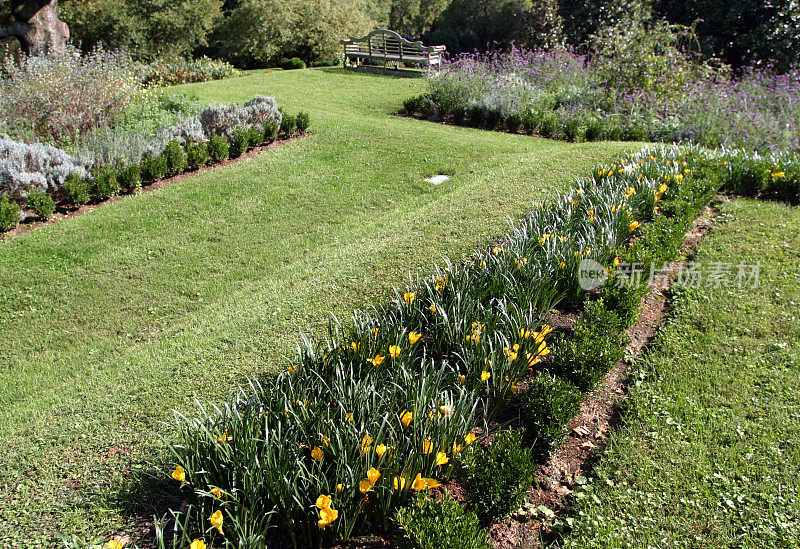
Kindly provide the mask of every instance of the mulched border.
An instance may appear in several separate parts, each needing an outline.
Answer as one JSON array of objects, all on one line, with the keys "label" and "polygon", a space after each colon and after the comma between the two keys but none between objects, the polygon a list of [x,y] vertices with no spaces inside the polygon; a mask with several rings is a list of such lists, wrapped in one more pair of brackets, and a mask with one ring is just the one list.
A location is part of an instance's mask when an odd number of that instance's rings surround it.
[{"label": "mulched border", "polygon": [[0,235],[0,242],[7,242],[24,234],[44,226],[53,225],[63,220],[76,217],[92,211],[102,206],[136,195],[153,191],[184,180],[190,177],[221,167],[227,166],[256,156],[269,149],[278,147],[309,135],[309,133],[296,135],[285,139],[277,139],[267,144],[255,147],[235,158],[230,158],[223,161],[199,168],[193,171],[189,171],[142,186],[138,191],[114,196],[108,199],[95,203],[83,205],[73,209],[62,209],[53,214],[47,221],[41,221],[23,222],[15,228]]}]

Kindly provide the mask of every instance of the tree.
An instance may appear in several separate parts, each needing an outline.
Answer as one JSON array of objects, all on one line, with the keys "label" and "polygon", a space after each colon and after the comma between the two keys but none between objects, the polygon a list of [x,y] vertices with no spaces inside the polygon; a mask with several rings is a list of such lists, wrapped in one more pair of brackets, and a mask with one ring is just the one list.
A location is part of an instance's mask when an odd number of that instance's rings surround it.
[{"label": "tree", "polygon": [[419,36],[430,30],[435,21],[448,6],[450,0],[393,0],[389,17],[390,28],[406,36]]},{"label": "tree", "polygon": [[58,0],[12,0],[3,4],[4,10],[0,11],[6,21],[0,24],[0,38],[11,37],[17,39],[23,52],[30,55],[45,55],[63,52],[70,37],[69,26],[59,18]]}]

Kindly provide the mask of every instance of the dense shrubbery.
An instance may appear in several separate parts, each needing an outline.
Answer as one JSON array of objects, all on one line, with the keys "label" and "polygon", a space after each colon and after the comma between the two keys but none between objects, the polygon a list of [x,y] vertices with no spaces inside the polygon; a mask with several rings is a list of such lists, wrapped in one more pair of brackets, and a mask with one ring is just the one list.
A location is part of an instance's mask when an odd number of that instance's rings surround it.
[{"label": "dense shrubbery", "polygon": [[428,498],[423,493],[413,498],[409,506],[398,509],[395,520],[405,533],[399,545],[404,549],[490,549],[486,531],[482,529],[475,513],[464,509],[459,503],[446,493],[442,499]]},{"label": "dense shrubbery", "polygon": [[196,59],[187,59],[180,57],[158,59],[152,63],[145,65],[141,71],[141,80],[146,84],[162,86],[209,81],[238,76],[242,73],[236,69],[229,63],[204,57]]},{"label": "dense shrubbery", "polygon": [[[385,524],[410,493],[436,486],[464,456],[475,426],[484,429],[516,399],[522,379],[546,365],[548,327],[542,327],[543,317],[559,299],[582,300],[576,277],[581,259],[591,258],[615,272],[618,251],[640,228],[641,221],[667,219],[658,209],[683,195],[706,199],[714,184],[690,175],[696,163],[711,162],[702,149],[665,148],[630,155],[619,164],[602,169],[569,193],[535,205],[533,211],[500,243],[457,266],[449,265],[397,295],[393,303],[355,314],[347,328],[334,321],[326,338],[304,338],[287,370],[265,385],[254,382],[221,408],[202,408],[198,418],[178,418],[179,443],[173,447],[176,462],[172,477],[181,483],[181,497],[189,502],[188,512],[179,516],[184,541],[205,535],[221,543],[222,537],[204,528],[210,518],[223,525],[225,540],[248,544],[276,526],[297,545],[305,546],[350,536],[366,523]],[[574,384],[549,384],[552,390],[565,389],[564,403],[574,402]],[[518,454],[518,444],[496,446],[497,455]],[[482,492],[498,494],[511,488],[505,481]],[[557,437],[552,417],[545,417],[550,441]],[[492,450],[474,449],[476,455],[492,457]],[[485,474],[504,474],[488,468]]]},{"label": "dense shrubbery", "polygon": [[[470,125],[517,130],[521,127],[530,133],[574,141],[606,139],[672,142],[689,141],[712,147],[737,147],[762,151],[800,151],[800,79],[796,72],[778,76],[763,71],[751,70],[734,79],[689,60],[665,42],[654,41],[633,53],[611,46],[593,60],[558,49],[548,52],[513,50],[508,54],[464,55],[446,64],[441,72],[430,77],[427,96],[405,104],[405,111],[428,116],[435,114],[460,122],[466,113]],[[631,57],[631,61],[620,64],[620,56]]]}]

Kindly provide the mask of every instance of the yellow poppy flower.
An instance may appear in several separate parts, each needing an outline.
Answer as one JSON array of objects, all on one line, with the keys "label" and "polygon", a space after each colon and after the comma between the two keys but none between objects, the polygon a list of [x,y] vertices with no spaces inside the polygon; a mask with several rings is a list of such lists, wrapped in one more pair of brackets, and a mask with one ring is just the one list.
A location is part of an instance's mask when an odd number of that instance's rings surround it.
[{"label": "yellow poppy flower", "polygon": [[393,484],[395,489],[398,490],[403,490],[405,486],[406,482],[406,478],[402,477],[397,477],[395,476],[393,480]]},{"label": "yellow poppy flower", "polygon": [[373,485],[367,480],[363,480],[359,482],[359,488],[360,492],[365,494],[371,490]]},{"label": "yellow poppy flower", "polygon": [[216,510],[209,518],[212,527],[216,528],[221,535],[223,533],[222,528],[224,519],[220,510]]},{"label": "yellow poppy flower", "polygon": [[401,353],[401,349],[400,347],[395,345],[391,345],[389,348],[389,353],[392,359],[396,358]]},{"label": "yellow poppy flower", "polygon": [[563,261],[562,260],[559,264],[559,267],[563,269],[564,268],[566,267],[566,263]]},{"label": "yellow poppy flower", "polygon": [[185,470],[180,466],[178,465],[173,471],[171,475],[173,479],[174,479],[180,482],[185,482],[186,478]]},{"label": "yellow poppy flower", "polygon": [[430,304],[429,309],[432,313],[436,313],[437,311],[435,305],[431,305]]},{"label": "yellow poppy flower", "polygon": [[482,371],[481,375],[480,376],[481,381],[484,382],[488,380],[491,376],[490,372],[486,371]]},{"label": "yellow poppy flower", "polygon": [[381,474],[376,468],[372,467],[367,472],[367,477],[369,481],[373,486],[377,481],[380,478]]},{"label": "yellow poppy flower", "polygon": [[332,502],[332,498],[328,495],[321,495],[317,499],[315,503],[318,509],[322,509],[331,507]]},{"label": "yellow poppy flower", "polygon": [[325,447],[329,447],[330,443],[330,438],[324,435],[322,436],[321,437],[321,442]]},{"label": "yellow poppy flower", "polygon": [[342,492],[344,488],[342,483],[338,483],[336,486],[336,491],[337,493],[341,493]]},{"label": "yellow poppy flower", "polygon": [[209,490],[213,495],[219,499],[221,499],[223,495],[223,493],[220,489],[215,487],[216,488],[212,488]]},{"label": "yellow poppy flower", "polygon": [[421,335],[422,334],[413,331],[411,333],[410,331],[408,338],[409,338],[409,342],[412,346],[413,345],[420,339]]},{"label": "yellow poppy flower", "polygon": [[204,541],[199,539],[196,539],[191,542],[189,549],[206,549],[206,545]]},{"label": "yellow poppy flower", "polygon": [[323,459],[323,451],[318,446],[314,446],[312,450],[311,451],[311,457],[316,460],[321,462]]},{"label": "yellow poppy flower", "polygon": [[493,248],[492,252],[494,255],[498,255],[502,252],[502,248],[496,246],[494,247]]},{"label": "yellow poppy flower", "polygon": [[318,521],[318,527],[323,530],[330,524],[335,521],[338,517],[338,510],[329,508],[324,508],[320,510],[320,518]]},{"label": "yellow poppy flower", "polygon": [[360,345],[358,342],[351,342],[350,347],[351,345],[351,348],[354,353],[358,352]]},{"label": "yellow poppy flower", "polygon": [[218,436],[215,437],[218,443],[220,444],[224,444],[224,443],[232,440],[231,436],[227,435],[227,430],[225,430],[222,435]]},{"label": "yellow poppy flower", "polygon": [[450,406],[440,406],[439,408],[441,412],[445,417],[449,417],[452,412],[452,407]]},{"label": "yellow poppy flower", "polygon": [[426,478],[422,480],[424,480],[426,489],[439,488],[441,485],[437,480],[428,478]]},{"label": "yellow poppy flower", "polygon": [[465,383],[465,379],[466,379],[464,375],[459,375],[458,378],[460,383],[463,384]]},{"label": "yellow poppy flower", "polygon": [[126,542],[116,539],[111,539],[106,542],[105,547],[108,549],[122,549],[126,546]]},{"label": "yellow poppy flower", "polygon": [[409,425],[413,420],[413,413],[407,410],[404,410],[401,414],[401,423],[402,423],[404,427],[408,427]]},{"label": "yellow poppy flower", "polygon": [[641,226],[640,222],[634,220],[629,224],[629,228],[632,233],[634,231]]},{"label": "yellow poppy flower", "polygon": [[346,421],[352,423],[353,421],[353,413],[348,413],[346,417]]},{"label": "yellow poppy flower", "polygon": [[464,438],[466,445],[470,445],[471,444],[477,439],[476,435],[472,433],[468,433]]},{"label": "yellow poppy flower", "polygon": [[383,444],[378,444],[375,449],[375,453],[380,457],[381,457],[387,452],[388,448],[387,446]]},{"label": "yellow poppy flower", "polygon": [[425,439],[423,442],[423,453],[426,454],[430,454],[432,450],[432,443],[429,439]]},{"label": "yellow poppy flower", "polygon": [[461,445],[454,441],[453,444],[453,453],[454,455],[462,451],[464,447],[465,446]]},{"label": "yellow poppy flower", "polygon": [[373,364],[373,366],[377,367],[381,365],[384,362],[385,358],[383,355],[378,354],[372,359],[368,359],[367,361]]},{"label": "yellow poppy flower", "polygon": [[449,458],[447,457],[446,453],[442,452],[438,452],[436,456],[436,460],[435,461],[436,465],[443,465],[449,462]]},{"label": "yellow poppy flower", "polygon": [[408,292],[404,293],[403,298],[404,302],[408,305],[410,305],[414,302],[415,294],[412,292]]}]

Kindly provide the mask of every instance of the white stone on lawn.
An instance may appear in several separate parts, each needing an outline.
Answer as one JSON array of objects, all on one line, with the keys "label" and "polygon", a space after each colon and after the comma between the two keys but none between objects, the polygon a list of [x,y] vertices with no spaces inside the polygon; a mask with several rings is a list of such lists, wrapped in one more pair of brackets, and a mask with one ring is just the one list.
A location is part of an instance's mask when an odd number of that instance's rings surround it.
[{"label": "white stone on lawn", "polygon": [[424,180],[434,185],[438,185],[447,181],[451,178],[450,177],[446,175],[437,175]]}]

